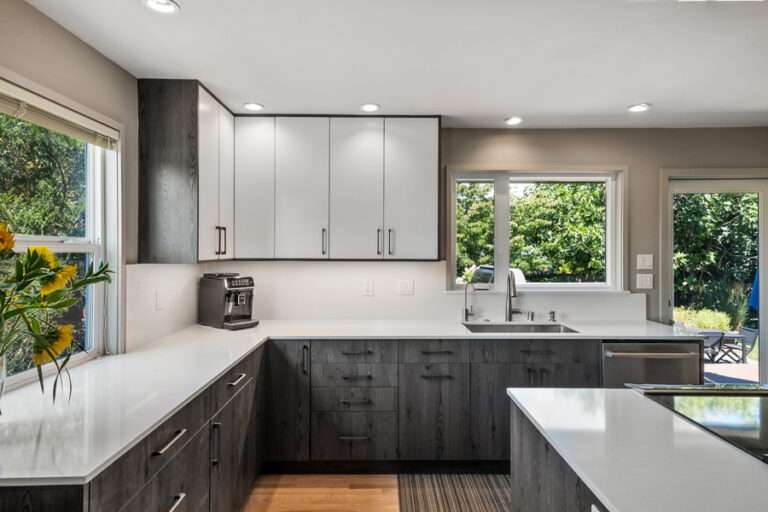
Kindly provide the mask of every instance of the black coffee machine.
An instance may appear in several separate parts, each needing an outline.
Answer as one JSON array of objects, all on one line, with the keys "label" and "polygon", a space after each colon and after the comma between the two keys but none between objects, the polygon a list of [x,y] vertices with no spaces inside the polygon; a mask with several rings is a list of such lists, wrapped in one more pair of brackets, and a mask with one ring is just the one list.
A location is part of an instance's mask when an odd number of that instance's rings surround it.
[{"label": "black coffee machine", "polygon": [[236,273],[206,273],[201,277],[199,287],[198,320],[200,324],[223,329],[235,330],[248,328],[257,325],[259,321],[252,318],[253,306],[253,290],[254,282],[251,277],[241,277]]}]

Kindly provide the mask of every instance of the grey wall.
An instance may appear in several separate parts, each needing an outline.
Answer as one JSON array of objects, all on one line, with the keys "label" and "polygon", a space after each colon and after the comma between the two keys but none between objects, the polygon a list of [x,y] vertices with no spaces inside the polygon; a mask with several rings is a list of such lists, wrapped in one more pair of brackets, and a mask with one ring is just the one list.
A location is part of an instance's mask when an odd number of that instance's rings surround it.
[{"label": "grey wall", "polygon": [[[628,167],[628,252],[625,265],[634,270],[635,254],[650,253],[655,257],[655,289],[648,293],[647,311],[650,318],[658,319],[659,303],[658,276],[659,264],[659,169],[672,167],[691,168],[725,168],[768,167],[768,128],[732,128],[728,129],[610,129],[580,130],[446,129],[443,133],[443,164],[450,166],[495,169],[519,169],[527,167],[586,166],[602,166],[615,165]],[[634,272],[627,283],[634,292]]]},{"label": "grey wall", "polygon": [[124,125],[124,132],[121,136],[123,146],[122,165],[124,180],[124,251],[128,262],[136,261],[137,247],[138,134],[137,129],[137,83],[135,78],[111,61],[22,0],[0,0],[0,65],[17,74]]}]

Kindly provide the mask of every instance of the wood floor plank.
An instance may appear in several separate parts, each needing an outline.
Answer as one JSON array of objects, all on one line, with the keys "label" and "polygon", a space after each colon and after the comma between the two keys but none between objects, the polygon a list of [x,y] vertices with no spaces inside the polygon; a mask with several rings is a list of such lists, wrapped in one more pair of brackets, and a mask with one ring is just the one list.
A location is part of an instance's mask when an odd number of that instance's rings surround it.
[{"label": "wood floor plank", "polygon": [[243,512],[399,512],[398,480],[396,475],[264,475],[257,479],[248,502]]}]

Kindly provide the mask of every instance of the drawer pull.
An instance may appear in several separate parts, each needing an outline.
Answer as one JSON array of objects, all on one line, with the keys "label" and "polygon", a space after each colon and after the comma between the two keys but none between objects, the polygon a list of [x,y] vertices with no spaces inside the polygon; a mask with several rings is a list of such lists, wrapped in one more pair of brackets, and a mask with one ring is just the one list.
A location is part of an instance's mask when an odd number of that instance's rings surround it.
[{"label": "drawer pull", "polygon": [[351,406],[360,405],[373,405],[373,401],[370,399],[366,399],[357,401],[341,399],[340,402],[343,405]]},{"label": "drawer pull", "polygon": [[454,350],[421,350],[421,354],[424,355],[450,355],[454,354]]},{"label": "drawer pull", "polygon": [[373,376],[369,374],[367,375],[346,375],[342,376],[342,380],[348,381],[361,380],[373,380]]},{"label": "drawer pull", "polygon": [[159,450],[153,452],[152,456],[159,456],[163,455],[178,441],[187,433],[187,429],[180,429],[170,441]]},{"label": "drawer pull", "polygon": [[213,422],[211,425],[213,432],[211,438],[211,450],[212,456],[211,461],[211,465],[214,466],[218,465],[220,461],[220,434],[222,423],[220,422]]},{"label": "drawer pull", "polygon": [[449,374],[441,375],[439,374],[435,375],[430,375],[424,374],[420,376],[422,379],[431,380],[452,380],[453,376]]},{"label": "drawer pull", "polygon": [[341,441],[368,441],[371,439],[367,436],[340,436],[337,438]]},{"label": "drawer pull", "polygon": [[240,373],[236,380],[227,384],[228,387],[236,387],[241,381],[247,377],[247,374],[243,373]]},{"label": "drawer pull", "polygon": [[520,352],[527,355],[541,354],[542,355],[554,355],[555,353],[553,350],[549,349],[544,350],[540,350],[522,349]]},{"label": "drawer pull", "polygon": [[345,356],[360,356],[373,355],[373,350],[367,349],[368,350],[356,351],[342,351],[341,354]]},{"label": "drawer pull", "polygon": [[186,498],[187,494],[182,492],[183,493],[180,493],[174,497],[174,503],[168,512],[173,512],[177,510],[177,509],[184,500]]}]

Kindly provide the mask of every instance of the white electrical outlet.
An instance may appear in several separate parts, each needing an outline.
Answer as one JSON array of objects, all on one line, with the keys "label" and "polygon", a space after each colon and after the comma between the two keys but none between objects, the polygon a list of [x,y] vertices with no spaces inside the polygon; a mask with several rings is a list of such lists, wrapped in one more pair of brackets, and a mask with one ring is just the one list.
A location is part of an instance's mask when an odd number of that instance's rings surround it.
[{"label": "white electrical outlet", "polygon": [[637,273],[636,276],[636,289],[653,289],[654,285],[653,274],[649,273]]},{"label": "white electrical outlet", "polygon": [[636,261],[636,270],[653,270],[654,263],[653,260],[653,254],[638,254]]},{"label": "white electrical outlet", "polygon": [[371,279],[364,279],[363,282],[363,290],[362,295],[365,296],[374,296],[375,294],[374,281]]},{"label": "white electrical outlet", "polygon": [[415,295],[415,284],[413,280],[402,279],[398,281],[398,289],[399,295]]}]

